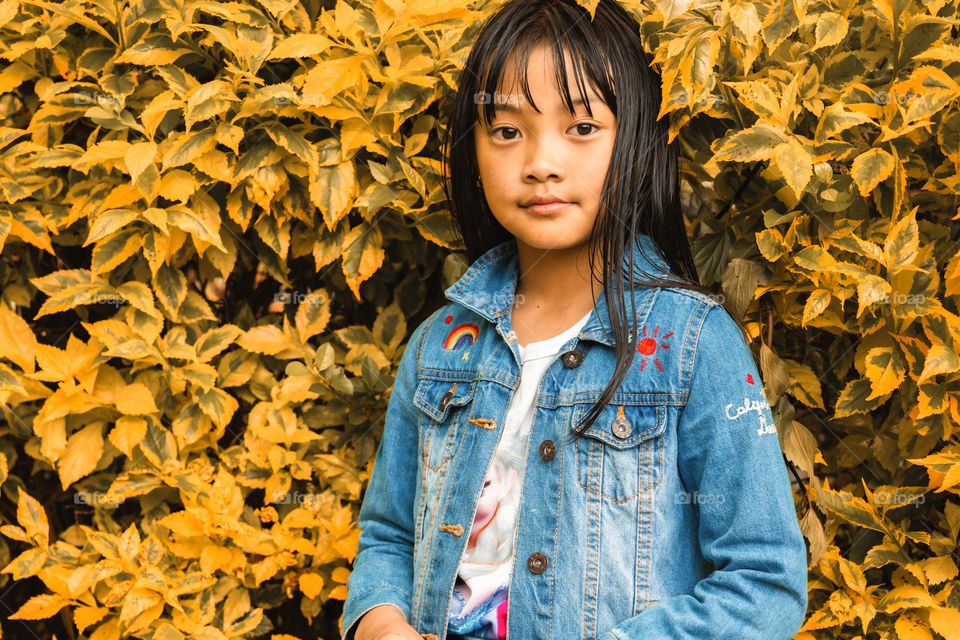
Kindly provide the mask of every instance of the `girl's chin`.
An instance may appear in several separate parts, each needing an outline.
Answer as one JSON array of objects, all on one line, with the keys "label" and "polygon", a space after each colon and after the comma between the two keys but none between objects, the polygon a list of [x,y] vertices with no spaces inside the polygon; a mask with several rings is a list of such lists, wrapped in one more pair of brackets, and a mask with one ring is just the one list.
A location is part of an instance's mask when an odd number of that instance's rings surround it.
[{"label": "girl's chin", "polygon": [[558,225],[555,231],[551,230],[537,229],[532,230],[524,229],[514,233],[518,243],[532,249],[546,251],[567,249],[580,246],[589,238],[590,228],[581,230],[571,229],[569,225],[562,226]]}]

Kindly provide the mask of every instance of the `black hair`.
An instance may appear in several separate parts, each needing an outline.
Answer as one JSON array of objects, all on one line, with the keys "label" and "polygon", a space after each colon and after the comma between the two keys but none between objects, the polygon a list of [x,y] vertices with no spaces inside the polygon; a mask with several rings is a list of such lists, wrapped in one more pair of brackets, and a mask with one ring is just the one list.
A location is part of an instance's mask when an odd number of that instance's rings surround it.
[{"label": "black hair", "polygon": [[[593,115],[584,85],[584,74],[617,118],[615,143],[589,242],[590,273],[595,275],[594,258],[598,253],[603,263],[604,287],[615,344],[616,366],[607,387],[575,431],[578,437],[594,423],[623,380],[635,356],[631,338],[638,335],[633,285],[687,288],[711,296],[715,294],[700,283],[686,233],[679,195],[679,148],[676,140],[668,142],[668,119],[657,120],[661,99],[661,80],[642,46],[639,21],[615,0],[599,0],[594,18],[574,0],[508,0],[481,24],[450,101],[442,143],[444,161],[443,187],[470,264],[487,251],[514,236],[495,219],[477,182],[479,172],[472,129],[480,118],[489,123],[496,118],[497,101],[476,96],[496,96],[509,59],[513,55],[524,94],[535,110],[525,71],[531,51],[541,44],[551,47],[564,103],[573,116],[574,110],[566,75],[565,50],[570,52],[577,86],[589,114]],[[643,251],[637,232],[648,234],[669,268],[671,278],[658,277],[635,266],[633,245]],[[624,283],[629,281],[632,330],[626,326]],[[638,271],[649,278],[633,280]],[[742,320],[731,314],[742,330]]]}]

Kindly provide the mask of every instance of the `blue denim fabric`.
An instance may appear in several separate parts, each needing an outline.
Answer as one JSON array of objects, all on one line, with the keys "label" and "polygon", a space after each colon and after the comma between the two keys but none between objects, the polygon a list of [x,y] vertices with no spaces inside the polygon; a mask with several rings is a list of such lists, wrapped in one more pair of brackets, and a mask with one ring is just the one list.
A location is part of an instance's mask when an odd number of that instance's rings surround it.
[{"label": "blue denim fabric", "polygon": [[[558,358],[546,371],[538,389],[515,540],[516,557],[509,594],[508,637],[516,639],[777,640],[792,638],[803,622],[807,605],[807,557],[781,447],[756,364],[736,323],[714,299],[686,289],[639,287],[635,289],[639,334],[632,367],[610,403],[581,440],[573,440],[572,428],[599,396],[614,370],[614,341],[603,291],[587,324],[560,351],[579,351],[583,358]],[[397,606],[422,637],[445,640],[449,602],[489,460],[499,440],[507,406],[519,382],[520,358],[510,315],[518,271],[515,242],[510,240],[486,252],[444,293],[450,302],[416,327],[399,364],[373,473],[358,518],[362,531],[344,605],[342,638],[352,638],[356,620],[370,609],[385,602]],[[668,268],[644,234],[634,258],[647,273],[665,275]],[[556,455],[541,454],[541,442],[553,441]],[[528,559],[535,553],[546,559],[545,568]]]}]

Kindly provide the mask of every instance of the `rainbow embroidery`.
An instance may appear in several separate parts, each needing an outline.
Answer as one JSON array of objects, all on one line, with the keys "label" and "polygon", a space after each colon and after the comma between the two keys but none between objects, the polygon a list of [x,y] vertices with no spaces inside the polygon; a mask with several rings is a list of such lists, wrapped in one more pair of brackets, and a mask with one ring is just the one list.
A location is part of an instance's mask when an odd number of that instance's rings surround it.
[{"label": "rainbow embroidery", "polygon": [[444,348],[448,350],[454,350],[458,349],[462,346],[470,346],[475,342],[479,334],[479,328],[476,324],[466,323],[454,327],[448,334],[444,343]]}]

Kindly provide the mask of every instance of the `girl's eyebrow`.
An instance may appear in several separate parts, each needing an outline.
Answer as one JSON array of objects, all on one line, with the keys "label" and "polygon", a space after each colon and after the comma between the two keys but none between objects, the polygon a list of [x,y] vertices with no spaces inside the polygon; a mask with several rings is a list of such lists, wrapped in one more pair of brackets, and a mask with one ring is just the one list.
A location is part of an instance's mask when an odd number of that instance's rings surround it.
[{"label": "girl's eyebrow", "polygon": [[[520,107],[508,100],[497,104],[495,108],[499,111],[502,111],[510,113],[520,113],[521,111]],[[583,106],[586,102],[580,97],[572,99],[572,105],[574,109],[579,106]],[[562,101],[558,105],[557,110],[567,110]],[[595,100],[602,102],[599,97],[594,96]]]}]

